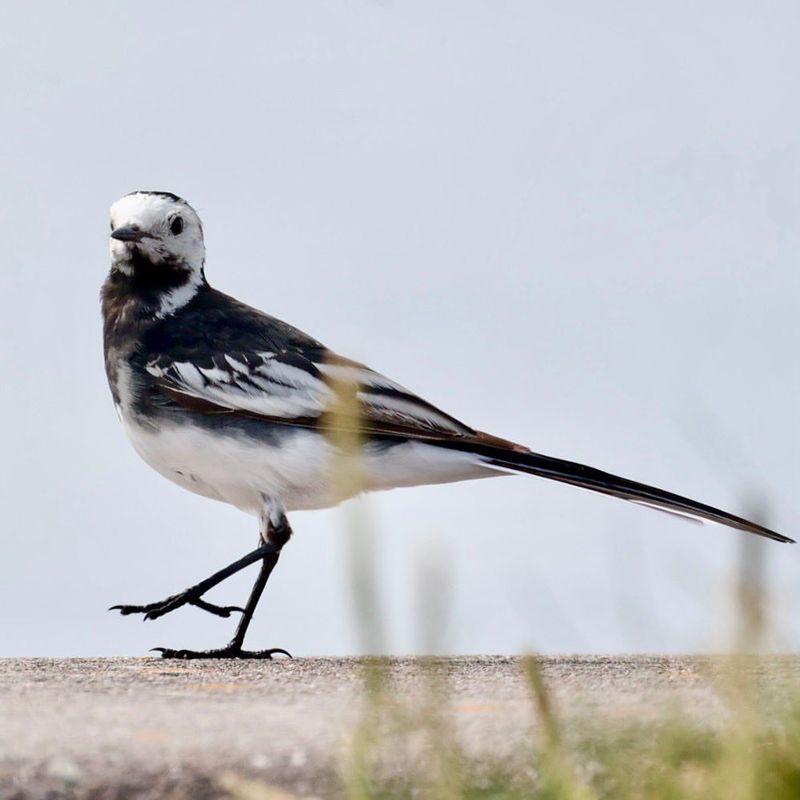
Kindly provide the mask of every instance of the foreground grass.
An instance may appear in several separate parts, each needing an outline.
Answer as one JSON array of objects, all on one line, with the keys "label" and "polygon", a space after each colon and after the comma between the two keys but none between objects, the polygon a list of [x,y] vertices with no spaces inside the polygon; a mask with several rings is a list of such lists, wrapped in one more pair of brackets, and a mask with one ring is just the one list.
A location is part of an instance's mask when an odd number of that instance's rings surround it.
[{"label": "foreground grass", "polygon": [[[389,670],[378,660],[365,667],[366,709],[363,722],[345,754],[341,776],[342,795],[350,800],[402,800],[413,798],[437,800],[514,800],[525,798],[548,800],[665,800],[721,798],[728,800],[800,800],[800,685],[787,688],[780,700],[762,698],[745,657],[732,656],[717,688],[728,713],[712,725],[687,713],[634,724],[598,719],[562,722],[535,657],[526,660],[523,667],[530,691],[531,728],[512,763],[494,764],[476,760],[463,751],[448,724],[448,680],[431,663],[428,698],[422,710],[411,711],[391,696]],[[352,506],[348,527],[355,606],[367,652],[382,652],[380,602],[364,510]],[[742,545],[735,603],[738,614],[738,651],[758,651],[767,626],[763,543],[748,540]],[[362,487],[359,406],[355,399],[358,386],[339,386],[342,402],[332,415],[339,420],[337,448],[343,455],[335,471],[349,495]],[[420,586],[428,594],[421,628],[437,631],[444,615],[437,589],[446,581],[429,580]],[[765,510],[755,507],[752,516],[759,519]]]},{"label": "foreground grass", "polygon": [[363,723],[346,752],[342,774],[342,794],[350,800],[404,800],[412,798],[490,800],[596,800],[724,798],[728,800],[786,800],[800,797],[800,692],[788,688],[782,697],[762,698],[752,680],[752,669],[743,669],[733,656],[717,688],[727,711],[712,726],[680,712],[658,721],[626,723],[590,718],[562,723],[535,659],[527,659],[523,666],[530,689],[531,730],[528,738],[518,743],[519,756],[513,763],[493,764],[474,760],[461,750],[448,726],[446,678],[431,669],[429,701],[423,711],[408,711],[389,692],[390,676],[378,662],[366,668],[365,686],[369,699]]}]

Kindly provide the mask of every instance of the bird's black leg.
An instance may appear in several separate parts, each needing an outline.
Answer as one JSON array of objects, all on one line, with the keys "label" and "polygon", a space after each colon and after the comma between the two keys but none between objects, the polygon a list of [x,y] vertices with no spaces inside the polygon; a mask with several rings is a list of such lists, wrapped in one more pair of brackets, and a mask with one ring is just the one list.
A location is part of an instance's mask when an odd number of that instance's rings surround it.
[{"label": "bird's black leg", "polygon": [[281,547],[270,542],[263,542],[259,547],[242,558],[195,585],[177,594],[160,601],[146,605],[114,605],[108,610],[117,610],[124,615],[140,613],[144,614],[144,618],[152,620],[188,604],[197,606],[202,609],[221,616],[229,616],[230,612],[234,610],[245,611],[236,607],[220,607],[202,600],[202,595],[218,584],[256,561],[263,560],[266,556],[276,554],[276,560]]},{"label": "bird's black leg", "polygon": [[216,659],[231,658],[254,659],[271,659],[276,653],[292,657],[287,651],[281,648],[275,648],[258,651],[247,651],[242,648],[247,630],[264,589],[272,571],[277,563],[281,549],[292,534],[285,515],[281,514],[277,523],[268,524],[266,536],[268,540],[265,546],[273,548],[263,554],[259,572],[232,640],[223,648],[204,651],[197,651],[185,649],[155,648],[165,658],[192,659]]}]

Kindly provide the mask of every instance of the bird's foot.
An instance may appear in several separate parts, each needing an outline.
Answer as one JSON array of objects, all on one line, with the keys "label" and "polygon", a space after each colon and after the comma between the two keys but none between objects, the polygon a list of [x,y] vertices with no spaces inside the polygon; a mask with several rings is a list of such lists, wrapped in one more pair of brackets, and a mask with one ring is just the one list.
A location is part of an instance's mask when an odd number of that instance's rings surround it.
[{"label": "bird's foot", "polygon": [[244,613],[244,609],[237,606],[220,606],[204,600],[188,589],[187,591],[171,596],[161,601],[145,605],[114,605],[108,610],[118,610],[122,615],[143,614],[145,620],[154,620],[184,605],[189,604],[220,617],[227,618],[234,612]]},{"label": "bird's foot", "polygon": [[153,651],[160,653],[162,658],[179,659],[262,659],[271,660],[275,654],[281,654],[293,658],[289,652],[281,648],[274,648],[266,650],[256,651],[243,650],[240,646],[231,643],[222,648],[202,651],[197,651],[185,649],[173,649],[161,647],[152,648]]}]

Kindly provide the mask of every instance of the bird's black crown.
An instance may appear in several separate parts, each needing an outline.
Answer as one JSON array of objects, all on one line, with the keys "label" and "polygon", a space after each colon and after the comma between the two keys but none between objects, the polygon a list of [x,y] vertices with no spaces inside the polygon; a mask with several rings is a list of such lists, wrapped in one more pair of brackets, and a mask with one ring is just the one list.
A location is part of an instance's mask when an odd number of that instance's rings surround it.
[{"label": "bird's black crown", "polygon": [[137,194],[144,194],[164,197],[180,203],[186,203],[185,199],[171,192],[150,190],[137,190],[130,192],[125,196],[129,196]]}]

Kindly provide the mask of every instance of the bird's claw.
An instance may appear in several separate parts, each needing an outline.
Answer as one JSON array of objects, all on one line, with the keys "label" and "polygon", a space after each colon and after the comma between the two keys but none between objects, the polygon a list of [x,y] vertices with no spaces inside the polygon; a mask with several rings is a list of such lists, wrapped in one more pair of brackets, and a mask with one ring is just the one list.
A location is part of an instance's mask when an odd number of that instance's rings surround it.
[{"label": "bird's claw", "polygon": [[169,597],[162,601],[145,605],[113,605],[108,610],[117,610],[123,615],[128,615],[140,613],[144,615],[143,620],[154,620],[187,604],[221,617],[228,618],[234,612],[246,613],[243,608],[236,606],[218,606],[188,592]]},{"label": "bird's claw", "polygon": [[160,647],[152,648],[150,652],[159,652],[163,658],[190,660],[203,659],[249,659],[272,660],[273,656],[279,654],[293,658],[289,652],[281,648],[275,648],[259,651],[251,651],[243,650],[237,646],[229,645],[221,649],[202,651],[196,651],[185,649],[175,649]]},{"label": "bird's claw", "polygon": [[226,618],[230,617],[231,613],[236,612],[246,614],[245,609],[238,606],[220,606],[206,601],[200,598],[198,598],[192,601],[189,601],[189,604],[208,612],[221,617]]},{"label": "bird's claw", "polygon": [[108,610],[111,611],[118,610],[121,615],[125,616],[138,613],[148,613],[155,605],[151,606],[147,605],[143,606],[119,604],[111,606]]}]

